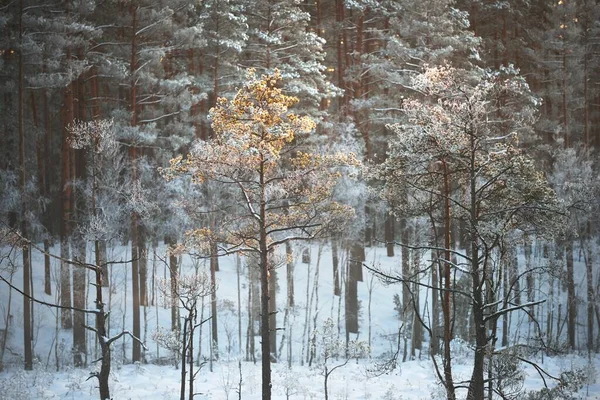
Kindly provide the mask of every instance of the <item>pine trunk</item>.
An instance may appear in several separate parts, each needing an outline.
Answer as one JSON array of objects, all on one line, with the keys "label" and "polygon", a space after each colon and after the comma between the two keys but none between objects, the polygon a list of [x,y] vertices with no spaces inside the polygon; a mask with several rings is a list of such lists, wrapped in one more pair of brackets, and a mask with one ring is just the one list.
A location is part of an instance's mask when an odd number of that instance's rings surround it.
[{"label": "pine trunk", "polygon": [[[27,239],[28,231],[27,217],[28,207],[26,191],[26,152],[23,108],[24,76],[24,70],[23,51],[20,49],[18,59],[18,126],[19,148],[19,175],[20,179],[19,183],[21,192],[21,235]],[[30,299],[31,293],[31,249],[29,245],[22,245],[23,277],[23,330],[24,352],[24,370],[33,370],[32,333],[32,319],[31,311],[32,303]],[[19,14],[19,39],[22,44],[23,41],[23,26],[24,0],[21,0]],[[6,330],[4,335],[8,335],[8,330]]]},{"label": "pine trunk", "polygon": [[[216,290],[212,290],[211,295],[211,317],[212,341],[211,345],[213,349],[213,353],[216,359],[220,358],[219,357],[218,346],[218,322],[217,301],[217,297]],[[216,272],[218,269],[218,265],[217,248],[216,243],[211,243],[210,268],[210,272],[211,284],[213,288],[216,288]]]},{"label": "pine trunk", "polygon": [[573,267],[574,263],[573,256],[573,240],[568,237],[566,244],[566,268],[567,272],[568,312],[568,335],[569,349],[574,350],[575,348],[575,335],[576,313],[575,287],[574,280],[574,272]]}]

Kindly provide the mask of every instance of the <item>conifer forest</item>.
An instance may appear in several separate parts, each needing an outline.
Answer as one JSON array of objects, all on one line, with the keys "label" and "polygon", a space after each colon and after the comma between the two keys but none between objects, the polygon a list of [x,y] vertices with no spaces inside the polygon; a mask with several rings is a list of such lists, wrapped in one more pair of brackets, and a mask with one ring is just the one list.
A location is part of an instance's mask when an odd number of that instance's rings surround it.
[{"label": "conifer forest", "polygon": [[145,399],[505,400],[600,399],[600,0],[1,0],[0,9],[0,399]]}]

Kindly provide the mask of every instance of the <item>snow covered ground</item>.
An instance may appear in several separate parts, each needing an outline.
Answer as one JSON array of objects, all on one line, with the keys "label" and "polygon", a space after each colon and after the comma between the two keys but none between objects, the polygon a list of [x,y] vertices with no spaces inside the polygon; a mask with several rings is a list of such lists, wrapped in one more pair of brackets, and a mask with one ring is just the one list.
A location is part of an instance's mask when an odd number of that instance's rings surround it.
[{"label": "snow covered ground", "polygon": [[[399,285],[384,286],[365,270],[365,280],[358,285],[358,295],[361,302],[360,334],[351,338],[368,341],[368,323],[371,319],[371,357],[353,361],[331,374],[329,385],[329,399],[379,399],[386,400],[443,398],[443,391],[437,382],[431,361],[424,350],[421,359],[400,363],[396,369],[384,375],[377,373],[378,365],[387,360],[396,349],[399,320],[394,309],[393,294],[402,292]],[[95,366],[84,369],[72,369],[70,351],[71,331],[55,330],[56,311],[45,306],[35,305],[34,352],[38,359],[34,371],[26,372],[21,369],[22,328],[21,297],[13,292],[10,312],[13,317],[13,326],[9,333],[7,351],[4,357],[5,371],[0,374],[0,399],[98,399],[96,379],[86,380]],[[319,253],[319,246],[313,245],[311,249],[311,264],[304,264],[297,260],[294,276],[296,308],[290,319],[291,327],[287,333],[292,335],[292,368],[287,368],[287,344],[283,348],[281,361],[273,365],[273,399],[324,399],[323,376],[316,362],[310,367],[304,362],[307,338],[315,320],[319,326],[328,317],[343,326],[343,299],[333,295],[332,259],[329,247],[324,245]],[[261,374],[260,363],[244,362],[239,349],[244,348],[247,317],[247,281],[244,274],[241,279],[242,347],[238,339],[237,278],[235,256],[222,258],[217,272],[219,311],[219,350],[221,357],[211,365],[205,364],[195,380],[196,399],[237,399],[241,365],[241,398],[247,400],[260,399]],[[113,351],[113,367],[110,381],[113,399],[179,399],[180,371],[171,365],[131,364],[131,340],[115,343]],[[111,274],[111,289],[106,289],[105,298],[110,300],[112,334],[131,324],[130,270],[125,266],[114,265]],[[538,354],[535,359],[551,374],[557,375],[578,367],[586,368],[592,377],[578,394],[580,399],[600,399],[600,383],[596,383],[600,365],[600,358],[573,355],[549,358]],[[152,339],[152,332],[159,326],[170,327],[170,310],[161,306],[148,306],[145,318],[149,327],[143,334],[147,345],[146,360],[151,361],[168,356],[168,351],[159,347]],[[454,356],[455,382],[470,378],[471,349],[457,341]],[[34,295],[46,301],[56,301],[56,290],[51,297],[43,294],[43,264],[41,254],[34,254]],[[383,248],[370,248],[367,254],[367,263],[380,264],[384,268],[399,268],[401,257],[387,258]],[[278,271],[278,326],[283,326],[286,286],[284,265]],[[526,390],[535,390],[543,387],[544,381],[532,366],[524,365]],[[0,309],[3,318],[7,311],[9,292],[7,285],[0,283]],[[116,247],[110,256],[114,259],[127,259],[127,247]],[[208,357],[208,324],[202,330],[202,354]],[[155,266],[156,279],[166,277],[165,266],[157,258]],[[307,304],[311,305],[310,327],[304,335]],[[88,348],[90,353],[89,364],[94,358],[94,340],[90,335]],[[193,267],[191,260],[184,258],[184,270],[191,274]],[[23,280],[18,270],[12,281],[19,286]],[[315,273],[319,276],[318,290],[312,292]],[[53,276],[58,276],[58,265],[53,261]],[[203,316],[208,316],[209,306],[207,302]],[[159,248],[158,254],[164,256],[164,248]],[[257,335],[255,348],[259,349],[259,339]],[[208,268],[202,261],[197,267]],[[278,346],[281,339],[281,330],[278,334]],[[372,289],[369,303],[369,285]]]}]

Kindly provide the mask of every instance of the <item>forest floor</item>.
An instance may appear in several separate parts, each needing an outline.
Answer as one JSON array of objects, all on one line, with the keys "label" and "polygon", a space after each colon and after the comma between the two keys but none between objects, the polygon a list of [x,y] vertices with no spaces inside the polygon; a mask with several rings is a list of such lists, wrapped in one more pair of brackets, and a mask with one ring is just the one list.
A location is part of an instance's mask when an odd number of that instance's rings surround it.
[{"label": "forest floor", "polygon": [[[398,348],[398,330],[401,323],[394,308],[393,295],[402,293],[400,285],[383,285],[365,269],[364,282],[359,282],[358,293],[360,304],[360,333],[350,338],[370,342],[371,357],[351,361],[331,374],[329,385],[329,398],[333,400],[360,399],[404,400],[440,399],[444,396],[425,346],[420,358],[398,363],[394,370],[382,374],[381,367]],[[10,313],[13,317],[4,358],[5,369],[0,375],[0,399],[98,399],[97,380],[88,378],[95,365],[82,369],[73,369],[70,349],[71,331],[56,329],[57,311],[42,305],[34,306],[34,350],[37,360],[33,371],[22,371],[22,297],[13,292]],[[343,299],[333,295],[332,255],[329,247],[312,245],[309,249],[312,263],[306,264],[297,259],[294,274],[296,304],[285,331],[292,335],[290,352],[287,339],[282,348],[280,363],[273,364],[273,399],[324,399],[322,366],[316,360],[310,367],[306,361],[310,336],[316,320],[317,330],[325,318],[330,318],[343,329]],[[245,265],[240,276],[241,302],[238,306],[236,256],[222,258],[218,272],[219,360],[204,364],[195,381],[195,399],[260,400],[261,374],[259,363],[244,361],[243,350],[246,344],[248,283]],[[172,365],[156,365],[157,360],[164,360],[169,353],[153,342],[152,333],[157,327],[170,328],[170,310],[162,305],[157,292],[155,306],[147,307],[144,319],[147,323],[143,335],[148,349],[145,355],[149,363],[132,364],[127,360],[131,355],[131,340],[114,344],[110,386],[113,399],[179,399],[181,371]],[[582,367],[589,376],[576,399],[600,399],[600,355],[573,354],[548,357],[539,352],[531,358],[553,376]],[[111,285],[105,296],[110,299],[111,319],[111,335],[131,326],[131,275],[128,267],[114,265],[110,275]],[[456,382],[468,379],[471,373],[472,349],[457,339],[454,343],[453,369]],[[388,259],[383,248],[369,248],[366,263],[390,271],[399,269],[400,254]],[[43,295],[43,263],[41,254],[34,254],[34,294],[47,302],[57,301],[56,291],[50,296]],[[523,385],[525,391],[540,390],[545,382],[531,365],[521,365],[525,378]],[[278,271],[278,325],[283,327],[285,295],[287,291],[284,265]],[[515,314],[510,334],[517,342],[526,341],[531,331],[525,319]],[[167,277],[165,265],[159,261],[165,254],[164,248],[159,248],[156,259],[148,264],[157,280]],[[0,283],[0,316],[5,319],[10,292],[7,285]],[[197,348],[204,357],[208,357],[209,327],[205,324]],[[196,268],[208,268],[204,262],[194,264],[190,259],[183,259],[184,273],[190,273]],[[109,256],[113,259],[127,259],[127,247],[115,247]],[[89,335],[89,365],[94,358],[94,339]],[[241,309],[242,321],[242,346],[238,334],[238,314]],[[17,287],[23,280],[18,270],[12,278]],[[204,319],[211,310],[207,300],[204,305]],[[427,293],[423,290],[421,303],[427,307]],[[53,277],[58,277],[58,265],[52,264]],[[584,274],[584,265],[576,265],[576,273]],[[400,339],[400,356],[406,343]],[[556,382],[546,377],[547,384],[552,387]],[[292,356],[291,368],[287,367],[288,355]],[[342,254],[339,265],[344,265],[346,259]],[[278,332],[278,346],[281,338],[283,330]],[[332,360],[330,366],[336,366],[338,361]],[[241,366],[241,396],[239,391]],[[93,299],[87,298],[91,308]],[[256,335],[256,349],[260,338]]]}]

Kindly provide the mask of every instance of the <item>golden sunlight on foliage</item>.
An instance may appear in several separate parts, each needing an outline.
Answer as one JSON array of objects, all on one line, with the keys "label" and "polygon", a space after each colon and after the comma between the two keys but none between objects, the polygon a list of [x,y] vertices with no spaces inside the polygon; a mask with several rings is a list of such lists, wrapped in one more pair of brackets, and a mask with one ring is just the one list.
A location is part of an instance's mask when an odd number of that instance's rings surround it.
[{"label": "golden sunlight on foliage", "polygon": [[310,117],[297,115],[289,109],[298,102],[297,98],[284,94],[280,86],[281,76],[277,69],[273,74],[257,77],[253,69],[247,75],[248,80],[231,101],[220,97],[209,115],[215,135],[213,140],[196,142],[187,158],[179,156],[170,161],[170,166],[160,172],[168,180],[185,175],[190,176],[194,184],[214,182],[231,191],[231,196],[239,201],[239,213],[228,212],[220,216],[218,224],[210,230],[202,228],[190,231],[186,234],[185,247],[204,253],[209,251],[208,242],[219,243],[219,248],[238,251],[258,250],[261,232],[269,247],[294,239],[310,239],[341,228],[354,214],[352,207],[333,202],[333,193],[343,169],[356,171],[361,164],[354,153],[314,154],[301,149],[299,139],[314,130],[316,124]]}]

